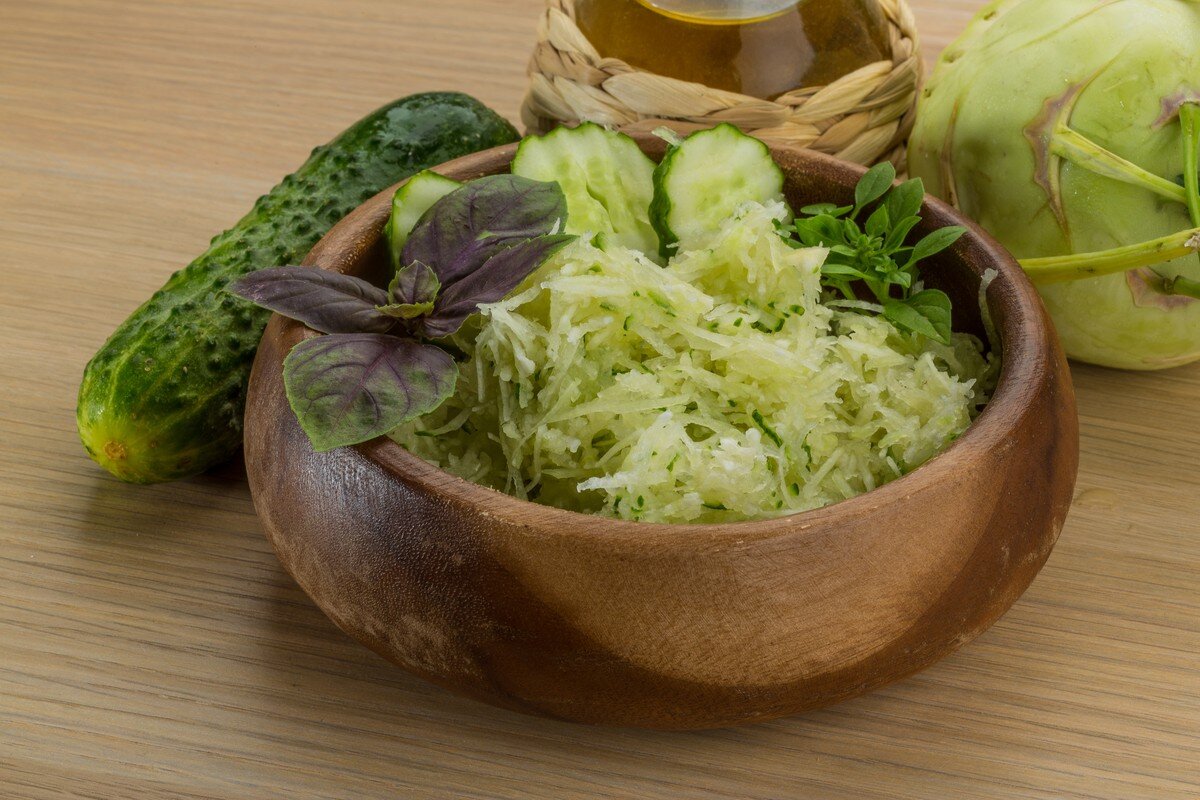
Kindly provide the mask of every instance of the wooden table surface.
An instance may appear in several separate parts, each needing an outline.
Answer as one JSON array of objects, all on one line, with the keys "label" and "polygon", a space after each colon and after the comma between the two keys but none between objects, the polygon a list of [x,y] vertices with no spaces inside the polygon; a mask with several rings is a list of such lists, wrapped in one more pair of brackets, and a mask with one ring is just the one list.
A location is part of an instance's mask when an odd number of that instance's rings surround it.
[{"label": "wooden table surface", "polygon": [[[0,0],[0,690],[0,797],[7,798],[585,798],[1195,798],[1200,796],[1200,366],[1144,376],[1075,366],[1083,435],[1078,497],[1057,549],[1028,593],[1000,623],[964,650],[914,678],[823,712],[742,729],[684,734],[589,728],[516,716],[461,699],[398,671],[340,633],[284,575],[259,530],[240,466],[176,485],[133,488],[108,477],[86,458],[76,438],[72,414],[80,370],[117,323],[311,150],[382,101],[418,90],[461,88],[515,119],[539,0]],[[981,0],[924,0],[915,4],[931,55],[960,30]]]}]

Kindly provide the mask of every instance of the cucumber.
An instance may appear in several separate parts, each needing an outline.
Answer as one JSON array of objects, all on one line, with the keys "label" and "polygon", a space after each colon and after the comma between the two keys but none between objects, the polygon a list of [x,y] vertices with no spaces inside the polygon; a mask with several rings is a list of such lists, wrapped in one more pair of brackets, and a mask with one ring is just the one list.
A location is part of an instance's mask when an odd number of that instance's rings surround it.
[{"label": "cucumber", "polygon": [[208,250],[171,279],[116,330],[85,369],[78,399],[77,424],[83,445],[92,458],[120,479],[138,483],[160,482],[194,475],[229,458],[240,447],[246,385],[257,344],[270,313],[223,291],[229,282],[253,270],[298,262],[330,227],[367,198],[419,170],[480,150],[517,140],[517,131],[507,122],[474,99],[458,93],[425,93],[404,98],[375,111],[314,152],[308,160],[266,195],[234,227],[214,238]]},{"label": "cucumber", "polygon": [[422,215],[440,199],[463,184],[429,170],[425,170],[413,176],[398,189],[393,197],[392,212],[385,230],[394,267],[399,269],[402,250],[409,236]]},{"label": "cucumber", "polygon": [[650,220],[658,236],[660,256],[667,258],[679,251],[700,247],[742,204],[752,201],[763,203],[783,200],[783,174],[764,143],[726,123],[693,134],[669,149],[653,174],[653,197],[650,207]]},{"label": "cucumber", "polygon": [[513,174],[539,181],[558,181],[567,200],[568,220],[565,232],[580,235],[600,235],[600,241],[630,248],[652,255],[658,250],[658,239],[646,215],[653,193],[654,162],[645,155],[630,137],[606,129],[594,123],[584,123],[574,128],[559,127],[544,135],[525,138],[519,146],[511,167]]}]

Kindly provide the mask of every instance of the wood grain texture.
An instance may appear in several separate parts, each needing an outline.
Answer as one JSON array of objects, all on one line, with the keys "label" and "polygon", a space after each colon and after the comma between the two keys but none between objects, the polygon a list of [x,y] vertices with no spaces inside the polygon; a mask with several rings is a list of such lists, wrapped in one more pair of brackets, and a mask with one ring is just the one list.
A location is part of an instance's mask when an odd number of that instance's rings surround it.
[{"label": "wood grain texture", "polygon": [[[83,364],[118,322],[319,143],[389,97],[434,88],[463,88],[515,119],[539,0],[341,0],[5,0],[0,7],[0,422],[0,795],[8,798],[440,798],[1076,798],[1193,800],[1200,791],[1200,477],[1196,465],[1200,367],[1139,376],[1074,366],[1082,429],[1082,460],[1076,503],[1048,565],[1013,610],[970,646],[914,678],[826,711],[733,731],[675,734],[586,728],[522,717],[453,696],[400,672],[338,631],[283,573],[254,519],[240,467],[174,486],[130,488],[96,471],[72,431],[74,395]],[[930,50],[949,42],[981,0],[922,0],[914,4]]]},{"label": "wood grain texture", "polygon": [[[924,668],[986,631],[1025,590],[1053,548],[1070,504],[1079,459],[1076,409],[1068,368],[1036,292],[1013,258],[981,230],[940,202],[928,200],[916,236],[958,223],[972,228],[955,246],[922,266],[922,278],[952,298],[959,328],[985,337],[977,300],[986,271],[998,272],[988,291],[989,311],[1005,361],[996,390],[983,415],[943,454],[911,473],[865,495],[808,513],[745,523],[714,525],[657,525],[597,518],[522,501],[446,474],[384,437],[354,448],[315,453],[286,400],[283,383],[283,357],[314,331],[284,317],[273,318],[258,349],[245,414],[245,462],[254,505],[283,566],[338,626],[391,661],[436,683],[505,708],[571,721],[678,730],[722,728],[809,711],[860,695]],[[382,191],[336,225],[308,255],[306,264],[387,284],[390,261],[383,233],[395,190]],[[850,205],[864,169],[792,146],[772,147],[791,208],[821,202]],[[435,171],[460,182],[508,171],[517,145],[506,145],[439,165]],[[659,161],[667,149],[661,137],[633,134],[644,153]]]}]

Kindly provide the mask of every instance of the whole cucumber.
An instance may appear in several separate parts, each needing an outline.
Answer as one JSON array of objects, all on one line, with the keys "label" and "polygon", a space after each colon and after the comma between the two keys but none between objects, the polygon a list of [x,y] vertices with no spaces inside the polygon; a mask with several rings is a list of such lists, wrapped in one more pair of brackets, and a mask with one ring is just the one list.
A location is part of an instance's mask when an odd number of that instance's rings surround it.
[{"label": "whole cucumber", "polygon": [[214,238],[208,250],[171,279],[118,328],[86,367],[78,398],[77,423],[83,445],[92,458],[118,478],[139,484],[167,481],[195,475],[231,457],[241,444],[245,392],[252,361],[269,313],[224,291],[228,283],[253,270],[298,262],[330,227],[367,198],[418,171],[473,152],[518,140],[517,131],[506,121],[471,97],[457,93],[425,93],[404,98],[375,111],[314,152],[307,161],[267,194],[234,227]]}]

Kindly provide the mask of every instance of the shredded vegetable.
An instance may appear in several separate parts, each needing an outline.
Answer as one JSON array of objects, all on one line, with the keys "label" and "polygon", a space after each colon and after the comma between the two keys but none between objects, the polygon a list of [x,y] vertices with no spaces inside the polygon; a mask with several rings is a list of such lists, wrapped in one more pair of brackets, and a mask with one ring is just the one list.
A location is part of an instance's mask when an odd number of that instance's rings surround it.
[{"label": "shredded vegetable", "polygon": [[748,203],[698,248],[679,253],[664,269],[640,253],[605,242],[603,249],[582,238],[558,252],[507,299],[487,306],[453,341],[464,354],[457,392],[442,408],[395,431],[391,436],[410,451],[462,477],[543,504],[634,520],[665,522],[725,522],[793,513],[846,499],[899,477],[932,457],[963,432],[990,395],[998,366],[975,337],[955,332],[948,347],[919,334],[901,332],[888,320],[821,294],[820,269],[827,252],[820,248],[792,249],[776,231],[783,204]]}]

